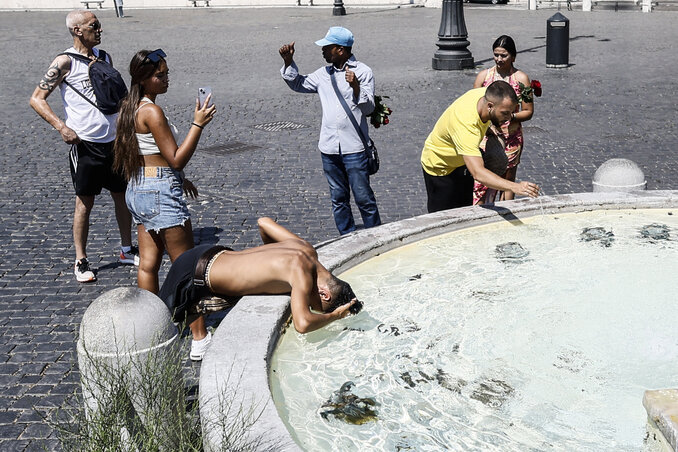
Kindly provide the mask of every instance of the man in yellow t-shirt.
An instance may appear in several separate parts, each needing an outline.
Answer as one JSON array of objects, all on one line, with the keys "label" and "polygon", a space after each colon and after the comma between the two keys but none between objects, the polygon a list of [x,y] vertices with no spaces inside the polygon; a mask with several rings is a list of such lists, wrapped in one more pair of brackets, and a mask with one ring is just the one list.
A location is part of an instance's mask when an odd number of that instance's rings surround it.
[{"label": "man in yellow t-shirt", "polygon": [[428,200],[427,204],[428,212],[434,212],[459,207],[472,205],[473,185],[475,179],[487,187],[533,197],[538,195],[539,188],[536,184],[524,181],[516,183],[502,178],[485,168],[479,145],[491,122],[499,128],[500,124],[510,119],[518,104],[518,100],[512,87],[505,81],[497,81],[484,88],[472,89],[461,96],[443,113],[426,140],[422,151],[421,160]]}]

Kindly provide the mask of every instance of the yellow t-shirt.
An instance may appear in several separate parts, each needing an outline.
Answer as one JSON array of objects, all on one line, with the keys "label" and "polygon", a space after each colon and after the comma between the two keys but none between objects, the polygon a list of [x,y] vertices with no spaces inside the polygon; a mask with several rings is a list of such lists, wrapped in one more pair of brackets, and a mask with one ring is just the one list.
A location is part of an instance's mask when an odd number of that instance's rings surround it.
[{"label": "yellow t-shirt", "polygon": [[464,165],[463,155],[474,156],[482,156],[479,145],[489,126],[490,122],[483,122],[477,111],[478,101],[485,95],[486,87],[469,90],[451,104],[439,119],[426,140],[421,157],[421,164],[425,172],[434,176],[444,176],[449,174],[457,168]]}]

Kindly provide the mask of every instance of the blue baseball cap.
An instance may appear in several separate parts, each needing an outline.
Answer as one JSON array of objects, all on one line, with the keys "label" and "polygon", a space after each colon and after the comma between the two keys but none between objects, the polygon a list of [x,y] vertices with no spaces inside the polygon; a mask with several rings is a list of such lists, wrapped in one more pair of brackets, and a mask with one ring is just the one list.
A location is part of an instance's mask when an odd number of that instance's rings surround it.
[{"label": "blue baseball cap", "polygon": [[323,39],[316,41],[315,44],[322,47],[329,45],[337,45],[345,47],[352,47],[354,40],[353,34],[347,29],[343,27],[334,26],[336,27],[330,27],[326,35]]}]

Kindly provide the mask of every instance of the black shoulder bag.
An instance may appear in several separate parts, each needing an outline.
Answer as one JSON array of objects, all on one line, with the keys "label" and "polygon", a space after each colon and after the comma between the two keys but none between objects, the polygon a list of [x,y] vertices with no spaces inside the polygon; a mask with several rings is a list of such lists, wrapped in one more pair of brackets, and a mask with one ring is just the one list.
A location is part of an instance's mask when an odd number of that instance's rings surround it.
[{"label": "black shoulder bag", "polygon": [[370,139],[368,143],[360,128],[360,127],[342,95],[339,91],[333,72],[330,72],[329,76],[331,80],[333,88],[337,97],[346,113],[349,119],[356,130],[364,146],[367,155],[368,163],[368,174],[371,175],[375,174],[379,169],[379,165],[380,163],[377,149],[372,140]]},{"label": "black shoulder bag", "polygon": [[69,52],[63,53],[88,64],[88,73],[91,85],[95,95],[96,103],[92,101],[80,91],[64,79],[64,83],[73,89],[73,90],[105,115],[110,115],[118,112],[119,103],[128,93],[127,88],[121,75],[106,59],[107,54],[104,50],[99,50],[99,55],[95,61],[83,55]]}]

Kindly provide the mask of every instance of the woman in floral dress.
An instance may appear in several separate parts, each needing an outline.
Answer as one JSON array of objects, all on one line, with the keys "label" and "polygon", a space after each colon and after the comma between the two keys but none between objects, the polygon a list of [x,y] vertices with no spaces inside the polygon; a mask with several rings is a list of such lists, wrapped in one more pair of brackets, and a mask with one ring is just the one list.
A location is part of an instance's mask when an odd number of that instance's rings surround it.
[{"label": "woman in floral dress", "polygon": [[[531,82],[529,78],[523,71],[516,69],[513,65],[516,58],[516,47],[512,38],[506,35],[501,35],[493,44],[493,50],[495,66],[484,70],[479,73],[474,83],[474,88],[484,87],[498,80],[506,81],[514,88],[520,102],[510,121],[501,125],[500,132],[492,125],[493,131],[488,130],[488,134],[497,135],[504,138],[504,148],[508,161],[508,167],[502,177],[512,181],[516,181],[516,173],[523,147],[522,122],[532,119],[534,109]],[[476,181],[474,185],[474,196],[473,201],[474,205],[494,202],[497,192],[488,188]],[[499,200],[509,200],[514,199],[514,192],[504,192]],[[489,135],[485,136],[480,145],[480,149],[484,152],[487,141]]]}]

